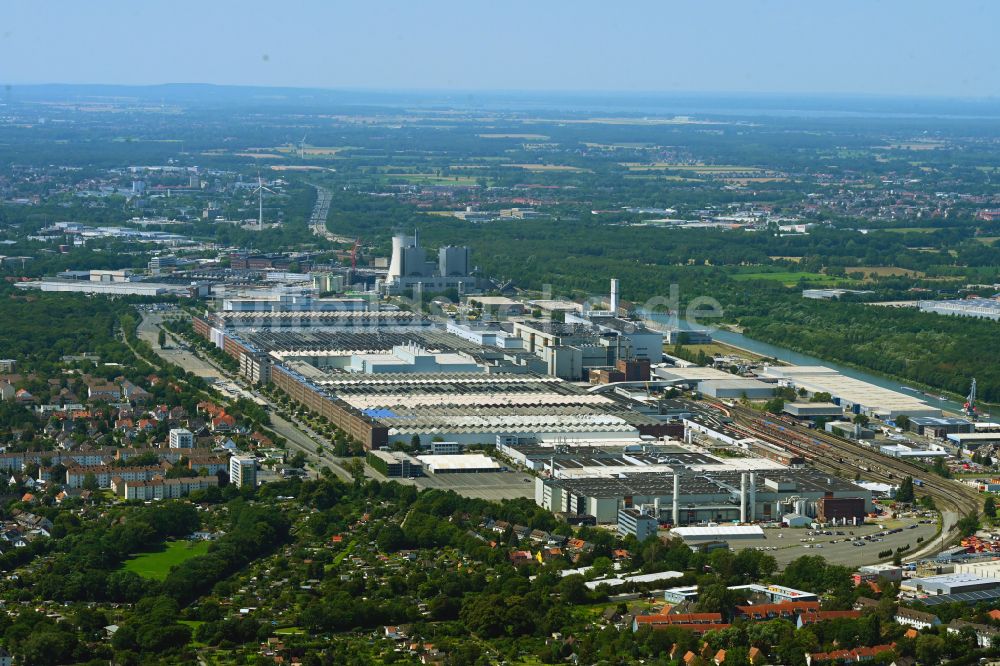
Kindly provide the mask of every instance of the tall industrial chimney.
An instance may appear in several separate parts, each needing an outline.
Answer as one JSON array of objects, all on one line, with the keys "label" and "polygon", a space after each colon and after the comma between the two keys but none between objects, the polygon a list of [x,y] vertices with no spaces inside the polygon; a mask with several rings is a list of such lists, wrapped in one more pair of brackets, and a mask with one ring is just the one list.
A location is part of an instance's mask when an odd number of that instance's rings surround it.
[{"label": "tall industrial chimney", "polygon": [[679,474],[673,474],[673,486],[672,509],[672,525],[676,528],[679,524]]},{"label": "tall industrial chimney", "polygon": [[752,523],[755,519],[756,505],[756,475],[752,471],[749,475],[748,504],[748,521]]},{"label": "tall industrial chimney", "polygon": [[609,308],[612,314],[613,315],[617,315],[619,307],[619,280],[616,278],[612,278],[610,282],[610,303]]},{"label": "tall industrial chimney", "polygon": [[740,503],[740,523],[747,523],[747,491],[748,477],[747,473],[742,473],[741,476]]}]

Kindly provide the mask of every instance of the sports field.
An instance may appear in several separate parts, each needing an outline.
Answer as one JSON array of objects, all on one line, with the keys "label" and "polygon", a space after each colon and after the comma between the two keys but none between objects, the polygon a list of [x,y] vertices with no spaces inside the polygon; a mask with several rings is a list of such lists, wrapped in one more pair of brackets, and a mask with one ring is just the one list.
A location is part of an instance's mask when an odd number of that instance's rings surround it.
[{"label": "sports field", "polygon": [[164,580],[172,568],[194,557],[207,553],[209,546],[208,541],[172,541],[166,543],[162,551],[141,554],[133,556],[124,563],[125,569],[145,578]]}]

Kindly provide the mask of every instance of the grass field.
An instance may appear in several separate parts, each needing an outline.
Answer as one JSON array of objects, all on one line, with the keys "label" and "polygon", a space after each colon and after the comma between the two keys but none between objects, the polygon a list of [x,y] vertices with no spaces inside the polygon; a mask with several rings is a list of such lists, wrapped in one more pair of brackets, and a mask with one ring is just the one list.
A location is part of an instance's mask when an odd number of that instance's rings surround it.
[{"label": "grass field", "polygon": [[505,164],[501,166],[519,168],[535,172],[572,172],[576,173],[587,172],[591,170],[568,165],[540,164],[529,164]]},{"label": "grass field", "polygon": [[[694,344],[684,345],[683,350],[697,355],[698,351],[703,351],[706,355],[711,356],[719,355],[724,356],[732,355],[751,360],[758,360],[764,358],[763,356],[718,342],[714,342],[706,344]],[[672,347],[669,345],[665,345],[665,348],[669,354]]]},{"label": "grass field", "polygon": [[880,231],[896,233],[933,233],[939,229],[932,227],[903,227],[901,228],[886,228],[876,230]]},{"label": "grass field", "polygon": [[184,541],[173,541],[165,544],[164,550],[156,552],[139,554],[128,559],[124,564],[125,569],[145,578],[164,580],[172,568],[194,557],[207,553],[210,544],[205,541],[192,542]]},{"label": "grass field", "polygon": [[844,269],[848,275],[855,272],[860,272],[866,277],[873,273],[880,277],[891,276],[920,277],[924,275],[922,272],[898,267],[876,266],[861,266],[859,267],[849,267]]},{"label": "grass field", "polygon": [[476,135],[480,138],[497,139],[515,139],[538,140],[548,140],[550,137],[546,135],[526,133],[486,133]]},{"label": "grass field", "polygon": [[431,174],[409,173],[388,173],[384,175],[385,180],[401,179],[415,184],[469,186],[477,184],[478,179],[471,176],[439,176]]},{"label": "grass field", "polygon": [[827,275],[819,273],[800,271],[798,272],[771,272],[737,273],[731,275],[732,279],[739,281],[768,280],[781,282],[788,286],[793,286],[801,281],[805,281],[819,285],[830,285],[842,282],[851,282],[851,280]]},{"label": "grass field", "polygon": [[760,173],[762,169],[750,166],[730,165],[710,165],[688,164],[658,162],[645,164],[632,162],[620,163],[630,170],[636,171],[659,170],[669,170],[686,171],[701,174],[723,174],[732,172],[749,173]]}]

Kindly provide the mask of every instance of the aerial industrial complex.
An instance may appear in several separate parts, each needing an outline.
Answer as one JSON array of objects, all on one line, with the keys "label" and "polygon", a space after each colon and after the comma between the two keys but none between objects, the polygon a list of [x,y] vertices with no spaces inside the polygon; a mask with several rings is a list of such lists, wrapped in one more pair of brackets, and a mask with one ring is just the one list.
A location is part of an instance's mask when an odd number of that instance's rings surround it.
[{"label": "aerial industrial complex", "polygon": [[[873,449],[887,459],[928,461],[962,454],[995,437],[965,418],[947,416],[919,396],[870,384],[821,366],[719,362],[698,365],[664,353],[664,346],[712,342],[709,331],[665,328],[630,311],[621,299],[619,280],[612,279],[608,296],[590,303],[512,295],[476,274],[469,248],[444,246],[432,262],[417,233],[393,236],[391,257],[372,269],[313,267],[309,256],[232,255],[228,269],[181,265],[171,256],[157,257],[154,284],[129,271],[67,271],[53,284],[24,285],[111,294],[177,294],[210,302],[193,319],[193,331],[237,361],[240,375],[250,384],[271,385],[340,428],[368,451],[368,463],[386,477],[457,479],[518,468],[534,474],[534,501],[571,522],[615,525],[636,537],[670,526],[684,539],[704,538],[687,528],[711,526],[735,539],[756,537],[732,525],[773,524],[861,524],[873,509],[872,485],[845,480],[823,455],[829,446],[787,428],[821,428],[856,440],[875,435],[854,419],[861,416],[889,424],[905,418],[914,441],[900,435]],[[779,416],[741,415],[735,407],[787,396]],[[424,308],[427,298],[448,291],[460,299],[445,309]]]},{"label": "aerial industrial complex", "polygon": [[[835,524],[860,524],[872,509],[872,490],[810,466],[801,454],[728,426],[729,419],[699,402],[669,397],[689,388],[711,399],[767,400],[784,387],[793,387],[803,395],[830,393],[832,402],[789,404],[789,414],[805,420],[863,412],[882,417],[940,417],[940,411],[915,398],[851,380],[825,368],[766,367],[754,376],[735,375],[722,369],[673,363],[662,352],[671,332],[656,330],[622,312],[618,280],[613,280],[607,311],[564,307],[559,321],[536,317],[540,304],[493,296],[466,296],[466,306],[486,315],[470,321],[459,309],[450,319],[398,308],[393,296],[410,291],[475,290],[477,282],[470,275],[468,250],[442,247],[437,267],[428,261],[415,236],[395,236],[385,281],[377,281],[373,298],[317,296],[307,288],[247,290],[222,296],[220,306],[194,318],[195,331],[236,359],[249,382],[269,383],[338,426],[369,450],[369,463],[387,476],[439,476],[457,472],[489,475],[510,466],[533,470],[535,502],[570,521],[614,524],[631,533],[671,526],[819,521]],[[494,449],[496,458],[460,454],[468,448]],[[724,457],[712,452],[720,445],[729,451]],[[411,455],[397,450],[417,444]]]}]

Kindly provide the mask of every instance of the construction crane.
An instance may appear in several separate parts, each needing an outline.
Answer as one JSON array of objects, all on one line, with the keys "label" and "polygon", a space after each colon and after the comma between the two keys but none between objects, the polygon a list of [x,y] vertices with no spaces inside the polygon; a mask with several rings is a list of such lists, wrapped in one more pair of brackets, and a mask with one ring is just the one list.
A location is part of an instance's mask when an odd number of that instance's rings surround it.
[{"label": "construction crane", "polygon": [[360,238],[355,240],[355,241],[351,251],[351,265],[352,271],[356,268],[357,260],[357,252],[359,248],[360,244]]},{"label": "construction crane", "polygon": [[977,414],[976,409],[976,404],[977,382],[974,377],[972,380],[970,392],[966,399],[964,406],[966,414],[969,418],[975,420]]}]

